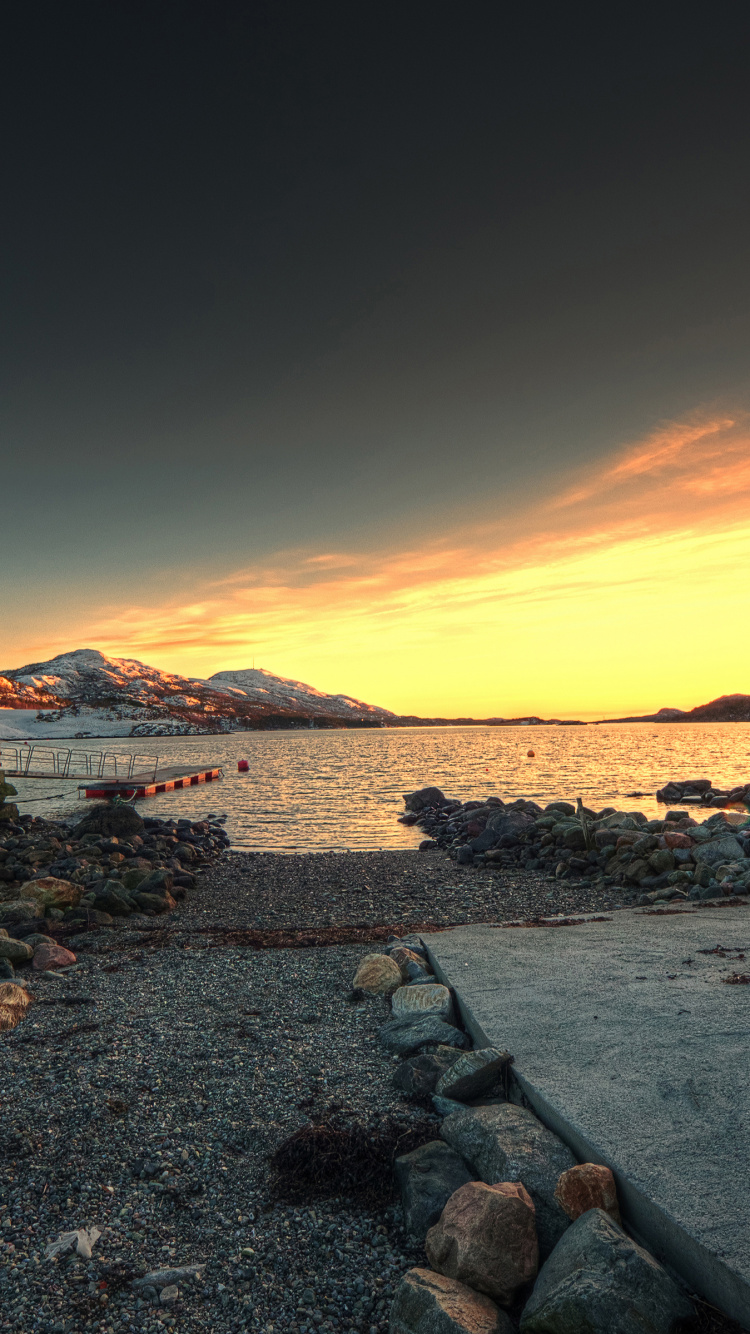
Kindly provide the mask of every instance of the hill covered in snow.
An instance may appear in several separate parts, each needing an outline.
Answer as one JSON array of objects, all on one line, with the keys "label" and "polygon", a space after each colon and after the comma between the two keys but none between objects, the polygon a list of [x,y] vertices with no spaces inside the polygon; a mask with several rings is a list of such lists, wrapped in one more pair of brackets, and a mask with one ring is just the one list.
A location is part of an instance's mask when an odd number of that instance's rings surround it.
[{"label": "hill covered in snow", "polygon": [[212,733],[252,728],[270,727],[371,725],[394,718],[388,711],[343,695],[329,695],[303,683],[275,676],[261,668],[219,672],[209,679],[188,678],[156,669],[134,660],[108,657],[94,649],[80,649],[40,662],[0,672],[0,736],[69,736],[156,735]]}]

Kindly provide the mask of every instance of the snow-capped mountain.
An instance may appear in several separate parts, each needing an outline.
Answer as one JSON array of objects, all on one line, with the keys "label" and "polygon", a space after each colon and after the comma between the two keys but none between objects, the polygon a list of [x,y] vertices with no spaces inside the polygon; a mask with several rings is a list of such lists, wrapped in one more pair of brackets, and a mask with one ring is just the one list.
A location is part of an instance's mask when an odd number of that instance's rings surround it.
[{"label": "snow-capped mountain", "polygon": [[[390,712],[342,695],[329,695],[303,683],[277,677],[261,668],[220,672],[208,679],[187,678],[150,667],[135,660],[108,657],[94,649],[79,649],[50,660],[0,672],[0,728],[5,727],[5,735],[75,735],[77,730],[91,735],[138,734],[227,731],[245,727],[294,725],[313,720],[322,725],[384,721],[394,717]],[[35,720],[34,729],[22,730],[33,709],[53,711]]]}]

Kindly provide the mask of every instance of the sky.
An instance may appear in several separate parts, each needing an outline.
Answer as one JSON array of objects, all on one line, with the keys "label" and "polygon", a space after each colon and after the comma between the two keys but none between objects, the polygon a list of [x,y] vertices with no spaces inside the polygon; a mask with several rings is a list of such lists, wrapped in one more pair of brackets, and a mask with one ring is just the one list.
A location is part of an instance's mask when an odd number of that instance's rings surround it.
[{"label": "sky", "polygon": [[597,717],[692,706],[726,692],[749,692],[746,575],[750,550],[750,336],[749,21],[743,9],[509,7],[486,3],[145,3],[9,4],[0,20],[4,206],[0,214],[0,671],[83,646],[194,676],[254,665],[408,714]]}]

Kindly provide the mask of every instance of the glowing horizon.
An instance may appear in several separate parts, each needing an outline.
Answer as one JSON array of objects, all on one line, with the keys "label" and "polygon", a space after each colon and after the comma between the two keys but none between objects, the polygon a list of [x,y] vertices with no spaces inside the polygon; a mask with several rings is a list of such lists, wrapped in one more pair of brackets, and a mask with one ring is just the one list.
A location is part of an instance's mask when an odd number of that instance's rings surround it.
[{"label": "glowing horizon", "polygon": [[64,636],[27,642],[18,663],[43,660],[73,647],[94,647],[111,656],[136,658],[169,671],[202,677],[224,669],[257,665],[332,693],[346,693],[404,714],[427,716],[494,716],[597,717],[644,713],[669,705],[688,709],[718,695],[743,691],[748,634],[738,600],[737,579],[750,564],[750,432],[745,414],[695,414],[657,430],[587,469],[573,471],[553,498],[517,507],[514,519],[461,527],[420,544],[390,551],[288,550],[219,579],[196,579],[191,598],[135,602],[110,614],[79,615]]}]

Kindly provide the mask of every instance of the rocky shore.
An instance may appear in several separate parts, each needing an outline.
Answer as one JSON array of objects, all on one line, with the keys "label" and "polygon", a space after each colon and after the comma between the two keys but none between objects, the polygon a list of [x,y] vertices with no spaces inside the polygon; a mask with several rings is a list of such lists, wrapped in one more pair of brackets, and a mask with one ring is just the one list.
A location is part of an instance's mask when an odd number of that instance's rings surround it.
[{"label": "rocky shore", "polygon": [[[667,810],[664,819],[649,819],[640,811],[619,811],[612,807],[596,812],[578,804],[556,800],[543,808],[534,801],[520,798],[507,804],[496,796],[463,802],[448,799],[436,786],[405,795],[406,813],[400,817],[401,823],[416,825],[431,836],[419,845],[422,852],[445,850],[454,862],[495,871],[517,867],[537,873],[542,872],[555,882],[570,879],[586,881],[604,894],[621,895],[625,902],[658,903],[680,898],[698,899],[750,892],[750,821],[734,823],[720,809],[700,823],[686,810]],[[709,780],[697,780],[704,792],[710,788]]]}]

